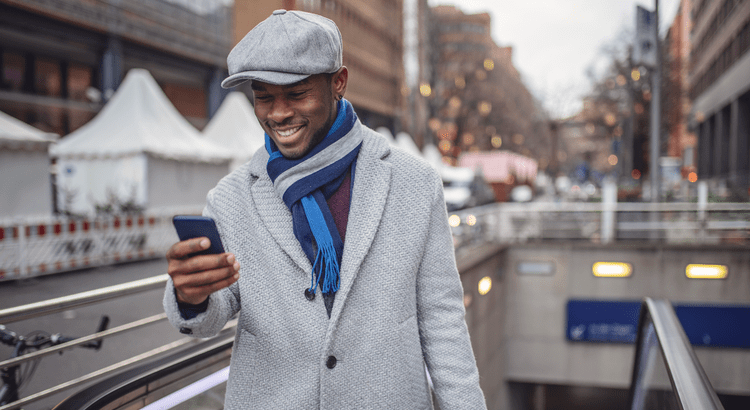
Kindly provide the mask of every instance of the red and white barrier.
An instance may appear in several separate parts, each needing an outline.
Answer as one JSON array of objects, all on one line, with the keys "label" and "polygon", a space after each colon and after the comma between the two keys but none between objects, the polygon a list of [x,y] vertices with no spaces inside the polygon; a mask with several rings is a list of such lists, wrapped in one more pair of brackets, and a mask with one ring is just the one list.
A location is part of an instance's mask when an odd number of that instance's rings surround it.
[{"label": "red and white barrier", "polygon": [[67,218],[49,217],[0,220],[0,281],[18,279],[85,268],[108,265],[123,262],[150,259],[163,256],[167,250],[177,239],[171,220],[175,214],[200,214],[201,209],[174,209],[150,212],[138,215],[111,215],[86,218]]}]

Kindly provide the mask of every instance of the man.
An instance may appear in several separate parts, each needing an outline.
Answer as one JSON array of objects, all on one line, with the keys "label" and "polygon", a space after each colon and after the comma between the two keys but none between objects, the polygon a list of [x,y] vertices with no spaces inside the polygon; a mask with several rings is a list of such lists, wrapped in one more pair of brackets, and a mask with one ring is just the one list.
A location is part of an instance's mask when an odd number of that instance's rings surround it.
[{"label": "man", "polygon": [[334,22],[310,13],[278,10],[248,33],[228,55],[229,76],[221,85],[227,88],[251,80],[256,115],[266,133],[266,145],[246,164],[227,176],[209,193],[204,214],[215,219],[227,252],[221,255],[190,255],[209,246],[207,237],[177,243],[167,252],[170,278],[163,302],[171,322],[184,333],[203,338],[216,334],[231,316],[240,313],[225,401],[226,409],[262,408],[267,409],[432,409],[426,364],[440,409],[485,409],[465,321],[461,289],[439,176],[424,162],[390,146],[383,137],[361,124],[344,96],[349,73],[342,63],[342,39]]}]

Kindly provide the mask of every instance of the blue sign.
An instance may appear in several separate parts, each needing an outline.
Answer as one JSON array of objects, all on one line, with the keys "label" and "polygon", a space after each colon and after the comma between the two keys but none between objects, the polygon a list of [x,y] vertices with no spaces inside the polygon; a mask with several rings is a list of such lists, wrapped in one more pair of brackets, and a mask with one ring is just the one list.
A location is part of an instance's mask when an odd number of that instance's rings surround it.
[{"label": "blue sign", "polygon": [[706,346],[750,348],[750,306],[695,305],[680,304],[674,306],[675,312],[680,321],[689,340],[694,346]]},{"label": "blue sign", "polygon": [[[578,341],[608,343],[634,343],[637,336],[641,305],[641,301],[607,301],[585,300],[569,300],[567,304],[567,330],[566,338],[571,341]],[[699,346],[750,348],[750,306],[694,304],[674,304],[674,310],[691,344]]]},{"label": "blue sign", "polygon": [[580,300],[569,300],[567,306],[567,339],[573,341],[601,342],[612,343],[635,343],[637,333],[641,302],[637,301],[602,301]]}]

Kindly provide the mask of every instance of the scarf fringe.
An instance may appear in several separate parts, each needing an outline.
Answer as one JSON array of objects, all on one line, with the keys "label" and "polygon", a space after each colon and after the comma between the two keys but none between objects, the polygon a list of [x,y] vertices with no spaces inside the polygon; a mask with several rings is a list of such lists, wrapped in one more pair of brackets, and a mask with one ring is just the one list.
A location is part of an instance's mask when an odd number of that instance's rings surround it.
[{"label": "scarf fringe", "polygon": [[313,266],[313,274],[311,280],[311,286],[310,291],[313,295],[319,284],[321,273],[324,273],[324,279],[321,287],[322,293],[327,294],[333,293],[339,290],[340,284],[340,270],[335,249],[332,243],[328,244],[320,245]]}]

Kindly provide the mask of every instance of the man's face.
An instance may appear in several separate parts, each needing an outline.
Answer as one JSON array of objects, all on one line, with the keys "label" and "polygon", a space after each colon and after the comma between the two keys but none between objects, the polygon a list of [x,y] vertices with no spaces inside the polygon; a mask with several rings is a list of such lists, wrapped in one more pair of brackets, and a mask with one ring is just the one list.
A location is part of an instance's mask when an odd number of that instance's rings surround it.
[{"label": "man's face", "polygon": [[288,85],[275,85],[253,80],[252,87],[254,94],[254,107],[255,113],[261,125],[265,131],[276,144],[280,151],[285,157],[294,159],[302,157],[311,151],[325,136],[335,120],[337,112],[336,96],[340,95],[336,85],[335,73],[333,80],[330,75],[320,74],[311,76],[299,82]]}]

